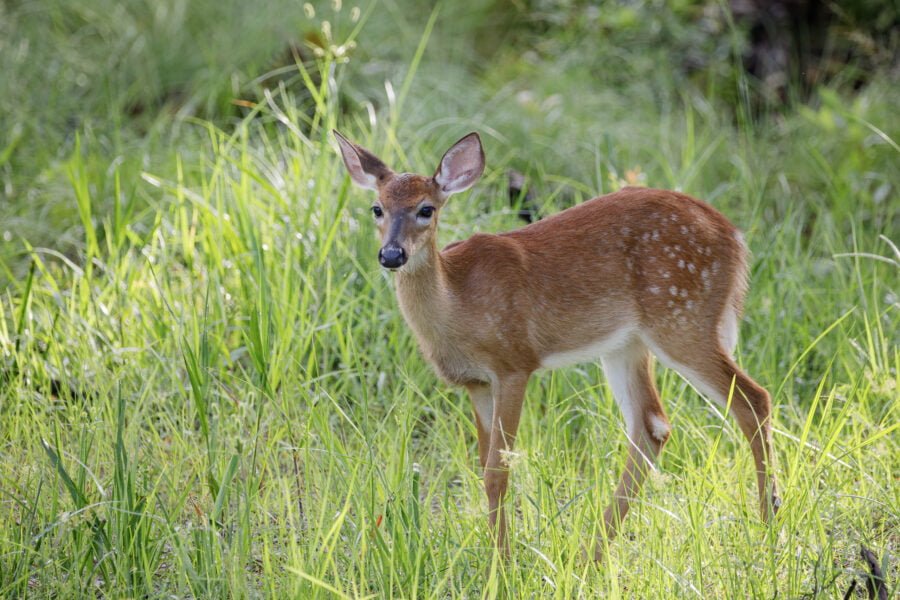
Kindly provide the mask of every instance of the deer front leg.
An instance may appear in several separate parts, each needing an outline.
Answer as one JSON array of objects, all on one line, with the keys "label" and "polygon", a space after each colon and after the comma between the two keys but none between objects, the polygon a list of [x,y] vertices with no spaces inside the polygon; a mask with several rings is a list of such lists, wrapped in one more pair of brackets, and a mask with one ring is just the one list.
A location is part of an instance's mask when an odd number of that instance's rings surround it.
[{"label": "deer front leg", "polygon": [[478,440],[478,447],[480,464],[483,471],[485,468],[490,446],[490,435],[493,417],[493,396],[490,384],[483,384],[478,383],[468,385],[467,387],[473,406],[475,414],[475,422]]},{"label": "deer front leg", "polygon": [[517,432],[525,390],[529,374],[518,374],[502,377],[494,386],[492,419],[490,434],[490,444],[486,460],[484,479],[489,509],[489,526],[496,539],[497,548],[505,555],[509,555],[509,545],[503,503],[508,484],[509,468],[504,453],[512,450]]}]

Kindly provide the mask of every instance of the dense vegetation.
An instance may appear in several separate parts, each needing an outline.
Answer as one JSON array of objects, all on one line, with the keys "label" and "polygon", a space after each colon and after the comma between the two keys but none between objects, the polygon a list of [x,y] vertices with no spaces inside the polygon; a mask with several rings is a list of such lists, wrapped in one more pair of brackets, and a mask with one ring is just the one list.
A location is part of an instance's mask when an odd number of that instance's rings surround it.
[{"label": "dense vegetation", "polygon": [[[606,4],[554,1],[446,3],[433,12],[413,2],[382,0],[374,4],[216,1],[15,0],[0,5],[0,363],[0,596],[405,597],[841,597],[854,581],[865,591],[860,545],[873,550],[893,587],[900,548],[900,443],[897,430],[900,371],[900,235],[896,41],[896,12],[867,1],[847,11],[830,48],[863,48],[831,56],[818,78],[786,83],[777,94],[745,70],[750,34],[719,2],[649,0]],[[739,360],[773,394],[778,468],[785,506],[770,527],[758,521],[750,453],[738,427],[672,373],[659,369],[658,380],[674,429],[657,471],[602,565],[582,561],[580,546],[594,534],[626,453],[621,421],[599,367],[590,365],[544,374],[531,383],[511,475],[513,558],[504,565],[490,550],[471,413],[465,394],[438,381],[417,351],[392,298],[391,277],[378,267],[367,197],[350,186],[328,132],[337,126],[400,170],[431,172],[445,147],[471,129],[481,132],[489,160],[484,180],[471,192],[454,198],[442,216],[443,240],[519,226],[507,189],[507,170],[523,171],[543,214],[631,183],[679,189],[710,201],[744,230],[754,255]]]}]

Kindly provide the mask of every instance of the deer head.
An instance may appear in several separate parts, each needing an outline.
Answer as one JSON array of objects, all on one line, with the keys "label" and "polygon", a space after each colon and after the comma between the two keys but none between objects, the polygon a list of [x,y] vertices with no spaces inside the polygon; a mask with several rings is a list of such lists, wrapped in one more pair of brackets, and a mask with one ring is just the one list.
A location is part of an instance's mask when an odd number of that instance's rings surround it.
[{"label": "deer head", "polygon": [[434,243],[440,210],[450,195],[468,189],[480,178],[484,170],[485,160],[480,138],[477,133],[470,133],[458,141],[444,154],[434,175],[429,177],[410,173],[395,173],[371,152],[352,142],[335,130],[334,134],[340,146],[344,163],[354,184],[378,193],[371,210],[375,219],[381,244],[378,257],[381,265],[392,270],[404,267],[409,270],[415,269],[421,262],[423,251]]}]

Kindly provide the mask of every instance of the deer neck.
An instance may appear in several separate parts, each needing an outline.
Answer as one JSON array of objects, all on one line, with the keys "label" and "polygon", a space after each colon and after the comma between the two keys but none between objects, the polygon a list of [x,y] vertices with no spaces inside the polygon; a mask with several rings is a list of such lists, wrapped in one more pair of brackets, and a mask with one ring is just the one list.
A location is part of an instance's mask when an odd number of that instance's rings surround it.
[{"label": "deer neck", "polygon": [[406,320],[417,336],[421,344],[431,346],[439,342],[445,330],[443,321],[448,312],[450,296],[447,289],[446,277],[441,258],[434,240],[421,251],[422,257],[416,257],[415,263],[398,272],[395,282],[397,295],[401,310]]}]

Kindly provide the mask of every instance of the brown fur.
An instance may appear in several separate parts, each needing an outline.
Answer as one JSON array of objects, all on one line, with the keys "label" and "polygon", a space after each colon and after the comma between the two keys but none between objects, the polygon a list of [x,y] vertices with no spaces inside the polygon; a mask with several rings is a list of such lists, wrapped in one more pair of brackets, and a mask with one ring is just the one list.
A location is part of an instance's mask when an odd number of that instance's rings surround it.
[{"label": "brown fur", "polygon": [[[433,246],[422,250],[428,253],[427,268],[398,273],[397,287],[402,307],[427,356],[438,361],[440,353],[431,346],[458,348],[473,364],[497,373],[538,368],[542,356],[581,347],[614,331],[624,318],[634,318],[664,341],[668,338],[703,336],[714,330],[733,292],[731,282],[745,271],[740,243],[734,236],[737,230],[711,208],[683,194],[628,187],[620,192],[597,198],[526,227],[499,235],[477,234],[438,253]],[[454,375],[460,369],[438,363],[439,372],[452,383],[463,384],[469,380]],[[402,201],[385,193],[381,196],[384,206],[402,205]],[[690,300],[696,315],[688,320],[686,304]],[[703,270],[709,274],[709,289],[704,289]],[[681,234],[680,226],[688,227],[688,234]],[[662,251],[669,246],[674,258]],[[700,333],[697,320],[705,324]],[[655,286],[657,295],[647,291]],[[426,188],[420,183],[417,193]]]}]

